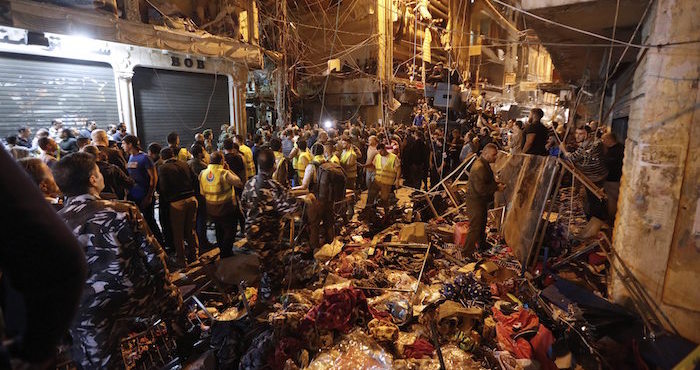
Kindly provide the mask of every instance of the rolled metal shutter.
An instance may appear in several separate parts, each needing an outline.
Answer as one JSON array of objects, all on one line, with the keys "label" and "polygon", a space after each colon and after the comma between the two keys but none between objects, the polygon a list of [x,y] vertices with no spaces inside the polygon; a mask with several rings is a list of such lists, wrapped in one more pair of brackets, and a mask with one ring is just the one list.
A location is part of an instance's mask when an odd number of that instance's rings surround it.
[{"label": "rolled metal shutter", "polygon": [[219,129],[221,125],[230,121],[228,77],[219,75],[166,70],[140,67],[134,69],[133,83],[135,111],[138,134],[144,147],[154,141],[165,145],[167,135],[171,132],[177,132],[180,136],[181,146],[186,147],[193,143],[195,133],[203,131],[208,128],[212,129],[216,139],[219,134]]},{"label": "rolled metal shutter", "polygon": [[58,118],[62,119],[65,127],[81,128],[86,120],[95,120],[100,128],[106,129],[108,124],[117,124],[119,119],[114,75],[110,64],[78,61],[65,59],[8,53],[0,53],[0,135],[4,137],[17,133],[18,127],[29,126],[34,132],[41,128],[48,128],[52,120]]}]

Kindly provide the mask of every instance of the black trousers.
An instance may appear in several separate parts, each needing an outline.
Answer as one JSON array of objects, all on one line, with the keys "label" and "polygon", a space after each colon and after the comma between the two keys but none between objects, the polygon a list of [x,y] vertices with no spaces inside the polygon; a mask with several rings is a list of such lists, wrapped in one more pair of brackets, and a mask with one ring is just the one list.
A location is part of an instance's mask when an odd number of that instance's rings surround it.
[{"label": "black trousers", "polygon": [[210,249],[212,243],[208,240],[207,233],[207,219],[208,217],[206,209],[206,201],[204,197],[200,195],[195,195],[198,202],[198,205],[196,221],[196,230],[197,236],[199,240],[201,249]]},{"label": "black trousers", "polygon": [[211,218],[215,225],[215,232],[218,246],[220,250],[220,257],[227,257],[232,255],[232,251],[238,219],[234,213],[221,216],[211,217]]},{"label": "black trousers", "polygon": [[161,199],[159,203],[159,219],[162,230],[163,238],[164,243],[163,244],[164,249],[169,253],[167,254],[174,252],[173,239],[172,232],[170,224],[170,219],[169,215],[170,211],[170,204],[167,202]]},{"label": "black trousers", "polygon": [[141,209],[141,211],[152,233],[161,246],[165,244],[162,232],[155,219],[155,201],[152,201],[151,204]]},{"label": "black trousers", "polygon": [[[608,214],[606,202],[598,198],[586,187],[586,214],[588,219],[594,217],[606,222]],[[596,185],[601,187],[604,185],[601,183]]]}]

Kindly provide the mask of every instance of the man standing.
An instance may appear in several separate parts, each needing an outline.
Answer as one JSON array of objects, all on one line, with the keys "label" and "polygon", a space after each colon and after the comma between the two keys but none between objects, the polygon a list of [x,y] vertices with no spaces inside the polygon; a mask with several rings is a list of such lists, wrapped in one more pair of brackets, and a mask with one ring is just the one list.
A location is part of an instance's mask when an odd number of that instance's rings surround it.
[{"label": "man standing", "polygon": [[59,209],[63,206],[59,198],[61,194],[60,190],[49,167],[39,158],[30,157],[21,159],[18,162],[30,176],[37,186],[38,186],[48,203],[52,205],[55,209]]},{"label": "man standing", "polygon": [[288,166],[288,162],[285,156],[282,151],[282,142],[278,138],[274,138],[270,140],[270,149],[272,150],[275,157],[275,166],[273,174],[273,179],[279,183],[286,188],[289,188]]},{"label": "man standing", "polygon": [[393,194],[393,189],[399,187],[400,175],[400,160],[395,154],[389,153],[384,144],[381,143],[377,145],[378,154],[374,156],[373,165],[376,172],[373,184],[368,192],[367,205],[372,206],[376,200],[377,194],[384,206],[388,206],[390,199]]},{"label": "man standing", "polygon": [[94,155],[96,159],[96,163],[104,179],[105,187],[100,195],[104,199],[111,199],[124,200],[128,190],[134,186],[134,180],[116,166],[106,161],[106,155],[104,152],[100,152],[96,146],[88,145],[81,149],[81,151]]},{"label": "man standing", "polygon": [[133,329],[128,323],[136,319],[156,316],[170,323],[178,320],[182,300],[178,290],[169,279],[163,251],[158,243],[154,241],[138,209],[128,202],[102,200],[99,195],[104,186],[103,178],[92,155],[78,152],[68,155],[58,162],[54,169],[57,183],[67,197],[64,208],[58,213],[77,237],[84,243],[85,256],[89,266],[89,272],[77,315],[70,330],[73,341],[71,358],[85,369],[117,368],[123,365],[119,344]]},{"label": "man standing", "polygon": [[61,119],[55,119],[51,121],[51,125],[49,129],[49,137],[57,141],[61,138],[61,134],[63,129],[62,127],[63,123]]},{"label": "man standing", "polygon": [[99,151],[106,154],[107,160],[110,163],[116,166],[125,173],[127,174],[126,161],[120,150],[116,148],[109,147],[109,139],[107,133],[103,130],[97,129],[92,132],[92,139],[93,145],[97,146]]},{"label": "man standing", "polygon": [[207,213],[214,222],[217,241],[222,258],[232,255],[232,249],[234,240],[236,233],[237,219],[236,217],[237,213],[236,208],[238,204],[236,200],[234,187],[242,187],[242,181],[232,172],[228,169],[222,153],[217,151],[212,153],[210,162],[207,168],[201,172],[199,176],[200,192],[205,199]]},{"label": "man standing", "polygon": [[49,137],[43,137],[39,139],[38,144],[42,152],[40,157],[45,164],[51,169],[57,160],[56,155],[59,149],[55,141]]},{"label": "man standing", "polygon": [[[239,145],[233,142],[233,139],[228,138],[224,140],[224,158],[229,168],[241,181],[241,185],[234,187],[236,199],[238,203],[243,190],[243,186],[247,177],[246,174],[246,168],[245,161],[242,155],[239,151]],[[236,227],[240,226],[239,233],[242,237],[245,227],[245,215],[240,211],[240,207],[236,207]]]},{"label": "man standing", "polygon": [[357,190],[355,189],[357,177],[357,155],[352,144],[347,136],[343,136],[340,143],[341,143],[342,150],[340,159],[340,163],[343,168],[347,177],[346,188],[353,191]]},{"label": "man standing", "polygon": [[263,271],[259,291],[264,301],[270,298],[273,284],[280,284],[283,269],[276,255],[280,251],[283,227],[282,222],[283,217],[290,216],[298,211],[300,207],[298,200],[291,195],[289,191],[271,177],[274,170],[275,159],[272,151],[264,148],[259,154],[258,160],[260,173],[246,183],[241,198],[241,205],[246,215],[246,223],[245,234],[249,245],[261,255],[261,267]]},{"label": "man standing", "polygon": [[422,127],[424,122],[425,118],[422,113],[422,111],[419,107],[418,109],[415,116],[413,120],[413,125],[417,127]]},{"label": "man standing", "polygon": [[[193,262],[197,260],[199,251],[199,243],[195,228],[198,203],[194,194],[194,183],[192,170],[186,163],[175,159],[171,148],[166,148],[161,151],[161,157],[164,161],[158,171],[161,206],[161,212],[167,207],[168,211],[169,224],[167,228],[163,225],[164,234],[170,234],[168,239],[172,241],[177,257],[177,266],[186,267],[189,260]],[[185,247],[185,240],[187,244],[187,251]]]},{"label": "man standing", "polygon": [[[80,136],[84,137],[89,138],[92,136],[92,132],[97,128],[97,126],[96,122],[92,121],[87,121],[84,126],[84,128],[80,130]],[[93,141],[95,141],[94,139],[93,137]]]},{"label": "man standing", "polygon": [[473,164],[469,174],[468,188],[466,194],[466,208],[469,219],[470,225],[463,251],[463,256],[467,256],[474,252],[477,243],[482,250],[487,248],[485,230],[489,205],[493,201],[495,192],[504,190],[505,185],[496,181],[492,170],[490,164],[495,163],[498,154],[498,150],[495,144],[489,143],[483,149],[480,156]]},{"label": "man standing", "polygon": [[546,148],[547,139],[549,134],[547,128],[542,124],[541,119],[543,118],[544,112],[539,108],[533,108],[531,111],[528,119],[529,123],[523,132],[524,136],[523,153],[544,156],[548,155],[548,152]]},{"label": "man standing", "polygon": [[179,135],[175,132],[170,132],[167,137],[168,146],[172,149],[174,154],[177,159],[182,161],[187,162],[191,157],[190,153],[188,152],[186,148],[180,148],[180,140]]},{"label": "man standing", "polygon": [[[321,173],[321,166],[328,162],[323,154],[324,152],[324,147],[317,143],[312,149],[313,161],[307,166],[301,186],[294,189],[308,189],[309,193],[316,196],[312,199],[307,206],[307,211],[309,226],[309,245],[314,250],[318,250],[320,246],[320,236],[321,223],[325,231],[325,239],[327,243],[332,242],[335,236],[335,231],[334,200],[329,198],[328,196],[320,197],[322,186],[330,186],[330,184],[322,184],[320,173]],[[325,188],[323,194],[328,193]]]},{"label": "man standing", "polygon": [[164,243],[163,237],[154,215],[155,211],[155,204],[154,197],[157,181],[157,173],[151,159],[141,149],[139,140],[136,136],[128,135],[122,140],[122,147],[124,151],[130,155],[127,165],[127,171],[129,175],[135,182],[128,194],[128,200],[135,202],[143,214],[145,219],[154,235],[161,244]]},{"label": "man standing", "polygon": [[307,148],[307,142],[303,140],[297,140],[297,147],[290,153],[293,157],[293,167],[296,172],[296,179],[295,186],[298,186],[302,184],[305,172],[308,165],[312,160],[311,154]]},{"label": "man standing", "polygon": [[239,151],[242,155],[246,166],[246,179],[240,179],[243,181],[249,179],[255,175],[255,167],[252,149],[246,145],[245,145],[243,136],[237,133],[234,137],[234,141],[239,147]]},{"label": "man standing", "polygon": [[17,141],[16,145],[22,146],[27,148],[31,148],[32,146],[30,139],[31,135],[31,128],[27,127],[22,127],[18,129]]},{"label": "man standing", "polygon": [[[560,148],[565,157],[570,160],[579,171],[598,187],[603,187],[605,181],[608,175],[608,171],[603,160],[604,156],[603,147],[602,143],[596,139],[589,126],[583,126],[576,129],[575,134],[575,138],[578,144],[577,149],[572,153],[568,152],[564,143],[560,143]],[[603,201],[587,188],[586,189],[587,200],[584,208],[589,221],[585,229],[577,235],[578,238],[585,239],[595,236],[603,225],[608,213]]]},{"label": "man standing", "polygon": [[281,151],[284,156],[288,158],[290,157],[290,154],[294,148],[294,133],[292,129],[288,129],[283,132],[285,132],[284,139],[282,139],[281,146],[282,146]]},{"label": "man standing", "polygon": [[374,158],[378,153],[377,146],[379,142],[376,136],[373,135],[368,138],[368,145],[366,153],[366,159],[364,167],[365,168],[366,176],[365,180],[367,189],[371,188],[374,181],[375,174],[376,172],[373,166]]},{"label": "man standing", "polygon": [[122,144],[121,143],[123,139],[127,134],[127,131],[126,126],[124,123],[120,123],[117,127],[117,129],[116,133],[112,136],[112,140],[118,144]]},{"label": "man standing", "polygon": [[608,175],[604,183],[604,187],[607,198],[607,204],[609,220],[612,226],[617,210],[617,203],[619,196],[620,179],[621,179],[624,154],[624,146],[618,142],[616,135],[612,131],[602,135],[601,139],[605,152],[604,162],[608,170]]},{"label": "man standing", "polygon": [[198,207],[196,219],[196,229],[201,250],[209,251],[215,246],[209,242],[207,235],[207,220],[206,201],[200,190],[199,177],[202,171],[206,169],[208,165],[203,160],[203,155],[204,149],[200,146],[194,146],[191,153],[193,157],[187,163],[194,175],[194,186],[195,196],[198,202]]}]

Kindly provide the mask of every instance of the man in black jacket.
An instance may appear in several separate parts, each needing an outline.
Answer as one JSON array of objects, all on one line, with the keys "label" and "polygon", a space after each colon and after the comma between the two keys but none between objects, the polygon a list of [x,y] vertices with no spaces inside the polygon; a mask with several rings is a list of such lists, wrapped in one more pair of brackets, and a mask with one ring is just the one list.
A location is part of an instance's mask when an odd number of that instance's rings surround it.
[{"label": "man in black jacket", "polygon": [[505,185],[496,181],[495,177],[491,168],[490,164],[495,162],[498,154],[498,150],[495,144],[489,143],[483,149],[479,158],[475,162],[472,167],[469,174],[468,188],[466,193],[467,213],[470,223],[463,254],[465,256],[472,253],[475,249],[476,242],[481,250],[487,248],[485,233],[486,224],[489,205],[493,201],[495,192],[504,190]]},{"label": "man in black jacket", "polygon": [[[165,233],[169,233],[176,253],[178,267],[186,267],[188,259],[192,261],[198,259],[199,243],[195,228],[198,203],[194,191],[194,177],[191,169],[188,164],[175,158],[172,149],[168,147],[161,150],[160,156],[163,162],[158,171],[161,206],[161,210],[168,208],[169,227],[163,226]],[[185,247],[185,240],[187,244],[187,253]]]}]

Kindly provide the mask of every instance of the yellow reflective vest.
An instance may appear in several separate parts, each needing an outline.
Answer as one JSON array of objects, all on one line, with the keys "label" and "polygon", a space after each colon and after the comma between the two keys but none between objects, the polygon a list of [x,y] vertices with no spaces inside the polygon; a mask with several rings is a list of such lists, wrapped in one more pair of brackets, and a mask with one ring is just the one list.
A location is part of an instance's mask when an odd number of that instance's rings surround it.
[{"label": "yellow reflective vest", "polygon": [[353,149],[348,150],[344,150],[342,154],[341,153],[340,163],[344,170],[348,178],[357,178],[357,156]]},{"label": "yellow reflective vest", "polygon": [[326,160],[324,156],[322,155],[315,155],[313,158],[313,162],[315,162],[321,164],[326,162]]},{"label": "yellow reflective vest", "polygon": [[305,170],[308,164],[312,162],[312,156],[308,150],[299,154],[296,160],[293,164],[298,176],[300,183],[304,176]]},{"label": "yellow reflective vest", "polygon": [[329,160],[328,161],[332,163],[340,164],[340,159],[336,156],[338,155],[333,154]]},{"label": "yellow reflective vest", "polygon": [[[182,161],[187,162],[191,157],[190,153],[188,152],[186,148],[180,148],[177,154],[177,159]],[[205,163],[209,163],[207,162],[205,161]]]},{"label": "yellow reflective vest", "polygon": [[225,174],[230,171],[223,168],[223,165],[215,164],[209,164],[208,167],[201,172],[199,180],[200,184],[200,192],[206,200],[208,213],[214,215],[218,215],[222,213],[223,209],[233,205],[235,200],[235,189],[224,178]]},{"label": "yellow reflective vest", "polygon": [[396,181],[396,174],[397,176],[396,166],[395,166],[397,157],[392,153],[388,153],[386,163],[382,166],[382,159],[383,157],[379,154],[376,155],[374,159],[374,166],[376,171],[375,180],[379,183],[385,185],[394,185]]},{"label": "yellow reflective vest", "polygon": [[246,166],[246,180],[254,176],[256,172],[255,170],[255,166],[253,158],[252,150],[244,144],[239,145],[239,150],[243,156],[244,161]]}]

